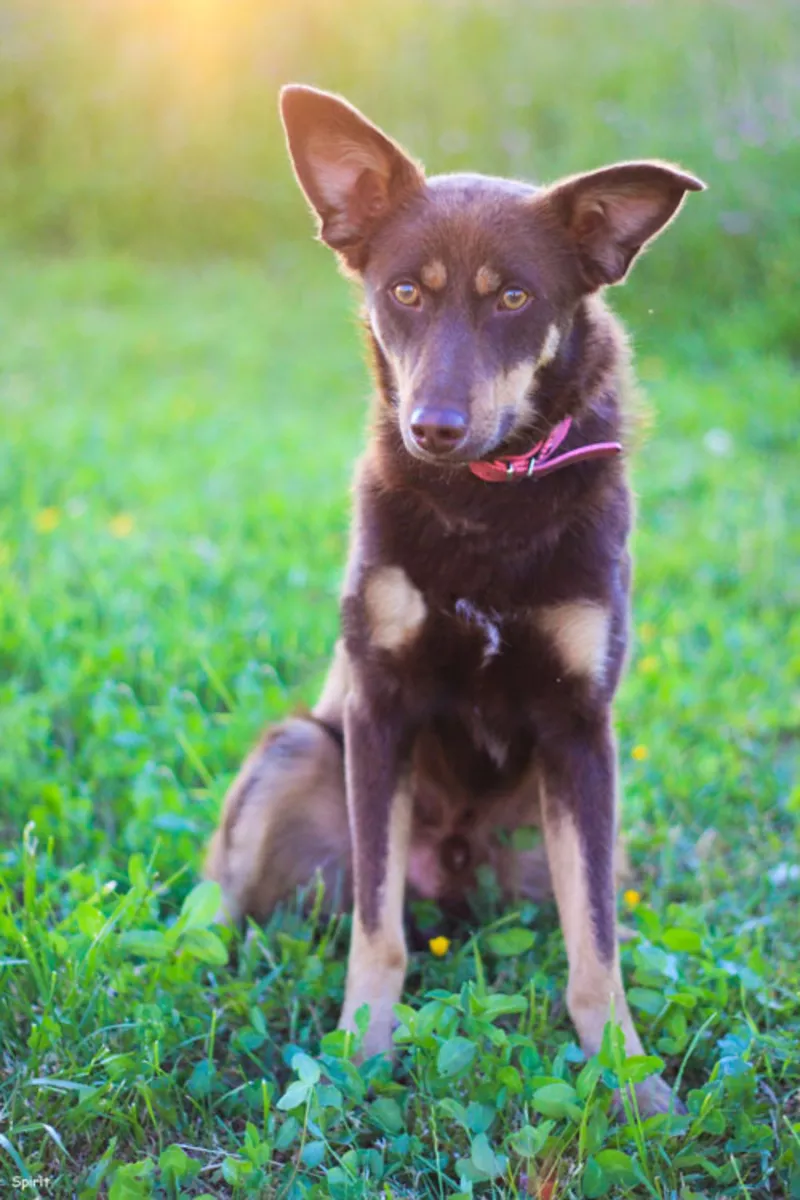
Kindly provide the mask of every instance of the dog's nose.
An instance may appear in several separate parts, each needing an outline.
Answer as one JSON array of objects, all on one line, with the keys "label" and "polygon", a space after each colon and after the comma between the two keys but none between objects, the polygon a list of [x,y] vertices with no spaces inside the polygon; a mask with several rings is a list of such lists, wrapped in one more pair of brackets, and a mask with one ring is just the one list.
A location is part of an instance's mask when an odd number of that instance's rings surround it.
[{"label": "dog's nose", "polygon": [[410,430],[415,443],[430,454],[444,454],[458,448],[465,440],[467,423],[465,415],[458,410],[434,407],[418,407],[411,415]]}]

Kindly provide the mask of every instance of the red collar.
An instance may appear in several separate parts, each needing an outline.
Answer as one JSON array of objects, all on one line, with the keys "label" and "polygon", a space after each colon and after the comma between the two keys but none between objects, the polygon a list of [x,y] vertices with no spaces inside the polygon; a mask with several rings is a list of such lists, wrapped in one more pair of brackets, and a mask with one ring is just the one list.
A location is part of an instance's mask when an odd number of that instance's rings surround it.
[{"label": "red collar", "polygon": [[478,461],[469,463],[469,468],[474,475],[486,482],[507,482],[526,477],[541,477],[572,463],[598,458],[616,456],[623,450],[620,442],[607,442],[588,444],[554,457],[554,453],[566,438],[572,425],[572,417],[567,417],[556,425],[548,436],[522,455],[502,457],[490,462]]}]

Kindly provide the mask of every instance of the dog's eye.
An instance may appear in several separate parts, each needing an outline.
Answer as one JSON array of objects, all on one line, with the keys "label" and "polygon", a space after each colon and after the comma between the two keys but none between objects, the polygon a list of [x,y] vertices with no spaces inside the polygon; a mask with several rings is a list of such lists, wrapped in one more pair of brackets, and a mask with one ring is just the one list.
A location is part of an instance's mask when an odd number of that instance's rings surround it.
[{"label": "dog's eye", "polygon": [[498,306],[502,309],[510,311],[516,311],[522,308],[528,301],[529,295],[524,289],[511,287],[504,290],[501,295],[498,302]]},{"label": "dog's eye", "polygon": [[408,307],[413,307],[419,304],[420,300],[420,288],[415,284],[407,281],[403,281],[393,286],[391,290],[394,297],[401,305]]}]

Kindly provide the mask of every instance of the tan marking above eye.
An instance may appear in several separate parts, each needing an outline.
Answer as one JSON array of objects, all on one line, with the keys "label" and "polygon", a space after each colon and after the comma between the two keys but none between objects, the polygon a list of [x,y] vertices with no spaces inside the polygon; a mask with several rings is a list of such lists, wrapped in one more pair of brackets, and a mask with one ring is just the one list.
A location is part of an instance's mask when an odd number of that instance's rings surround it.
[{"label": "tan marking above eye", "polygon": [[505,289],[501,295],[498,302],[498,306],[508,311],[517,311],[524,307],[530,297],[528,292],[521,288],[511,287]]},{"label": "tan marking above eye", "polygon": [[423,266],[420,273],[421,280],[426,287],[434,291],[442,290],[447,285],[447,270],[443,262],[437,259],[430,262]]},{"label": "tan marking above eye", "polygon": [[498,290],[501,282],[501,278],[497,271],[487,265],[482,265],[477,271],[474,280],[475,289],[480,296],[486,296],[490,295]]},{"label": "tan marking above eye", "polygon": [[394,297],[399,303],[406,307],[412,307],[417,305],[421,299],[421,295],[419,287],[411,281],[401,281],[393,286],[391,290]]}]

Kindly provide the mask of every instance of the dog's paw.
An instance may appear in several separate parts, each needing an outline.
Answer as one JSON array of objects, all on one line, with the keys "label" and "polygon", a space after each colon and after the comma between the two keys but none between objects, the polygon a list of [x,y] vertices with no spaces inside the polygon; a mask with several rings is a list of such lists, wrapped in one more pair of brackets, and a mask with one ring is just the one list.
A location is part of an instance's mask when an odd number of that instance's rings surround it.
[{"label": "dog's paw", "polygon": [[[678,1115],[686,1115],[687,1109],[676,1093],[662,1076],[654,1075],[635,1086],[636,1106],[642,1119],[663,1113],[670,1113]],[[621,1121],[627,1118],[626,1108],[622,1094],[619,1090],[614,1097],[612,1110]]]},{"label": "dog's paw", "polygon": [[391,1058],[393,1054],[393,1031],[397,1024],[392,1014],[377,1013],[377,1019],[370,1014],[365,1030],[363,1022],[355,1020],[355,1013],[343,1013],[338,1024],[339,1029],[352,1033],[357,1036],[361,1032],[361,1044],[353,1058],[362,1061],[382,1053]]}]

